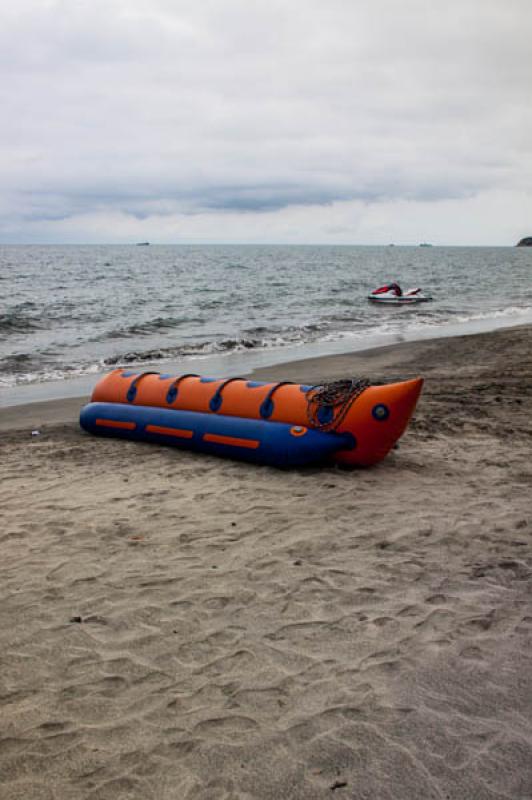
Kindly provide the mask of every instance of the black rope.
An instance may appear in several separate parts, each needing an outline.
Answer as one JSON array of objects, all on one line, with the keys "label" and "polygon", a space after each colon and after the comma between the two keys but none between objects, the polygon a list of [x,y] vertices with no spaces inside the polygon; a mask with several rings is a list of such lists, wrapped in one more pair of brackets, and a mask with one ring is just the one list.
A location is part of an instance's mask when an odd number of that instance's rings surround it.
[{"label": "black rope", "polygon": [[[370,384],[369,380],[365,378],[359,379],[348,379],[335,381],[327,384],[311,387],[305,394],[307,401],[307,415],[310,427],[323,431],[333,431],[342,423],[354,402]],[[330,409],[332,414],[331,418],[323,422],[319,421],[319,411],[324,408]]]}]

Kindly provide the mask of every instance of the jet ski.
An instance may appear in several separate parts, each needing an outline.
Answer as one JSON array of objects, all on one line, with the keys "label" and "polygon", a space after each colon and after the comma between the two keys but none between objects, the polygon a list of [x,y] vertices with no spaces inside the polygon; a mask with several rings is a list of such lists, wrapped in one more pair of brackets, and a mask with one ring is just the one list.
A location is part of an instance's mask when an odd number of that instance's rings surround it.
[{"label": "jet ski", "polygon": [[420,287],[409,289],[403,292],[398,283],[391,283],[376,289],[368,295],[368,300],[376,304],[391,305],[407,305],[424,302],[432,300],[432,297],[424,294]]}]

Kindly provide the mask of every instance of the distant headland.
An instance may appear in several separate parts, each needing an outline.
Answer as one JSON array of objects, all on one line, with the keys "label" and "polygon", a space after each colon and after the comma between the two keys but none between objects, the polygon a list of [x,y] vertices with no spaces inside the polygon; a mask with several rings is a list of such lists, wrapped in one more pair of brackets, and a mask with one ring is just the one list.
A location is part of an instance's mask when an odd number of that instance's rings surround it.
[{"label": "distant headland", "polygon": [[150,243],[148,242],[139,242],[138,241],[137,246],[149,246]]},{"label": "distant headland", "polygon": [[532,247],[532,236],[527,237],[523,238],[517,243],[516,247]]}]

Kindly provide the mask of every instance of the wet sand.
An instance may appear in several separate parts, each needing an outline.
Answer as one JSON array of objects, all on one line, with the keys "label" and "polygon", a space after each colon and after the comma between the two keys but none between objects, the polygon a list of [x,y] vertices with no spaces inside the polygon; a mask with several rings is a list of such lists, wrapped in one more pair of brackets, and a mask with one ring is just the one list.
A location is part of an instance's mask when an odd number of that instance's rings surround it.
[{"label": "wet sand", "polygon": [[288,379],[310,383],[363,374],[375,381],[422,375],[427,380],[416,414],[398,449],[376,468],[348,472],[331,467],[286,473],[143,444],[91,438],[78,429],[79,400],[6,408],[0,414],[0,798],[204,800],[435,799],[532,798],[532,327],[471,336],[403,344],[374,351],[287,364],[255,372],[256,379]]}]

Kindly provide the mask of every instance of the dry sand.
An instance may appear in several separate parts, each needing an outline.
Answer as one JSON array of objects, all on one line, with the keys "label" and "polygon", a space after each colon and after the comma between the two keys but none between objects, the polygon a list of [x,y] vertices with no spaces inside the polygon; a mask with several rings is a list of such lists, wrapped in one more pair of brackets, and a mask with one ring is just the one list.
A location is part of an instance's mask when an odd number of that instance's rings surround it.
[{"label": "dry sand", "polygon": [[413,422],[397,450],[376,468],[349,472],[333,468],[286,473],[143,444],[91,438],[76,427],[77,400],[1,411],[0,514],[0,799],[263,800],[337,798],[492,800],[532,798],[532,476],[531,457],[532,329],[524,328],[474,336],[401,345],[373,352],[302,362],[261,371],[255,376],[316,382],[348,375],[365,375],[375,380],[424,374],[427,383]]}]

